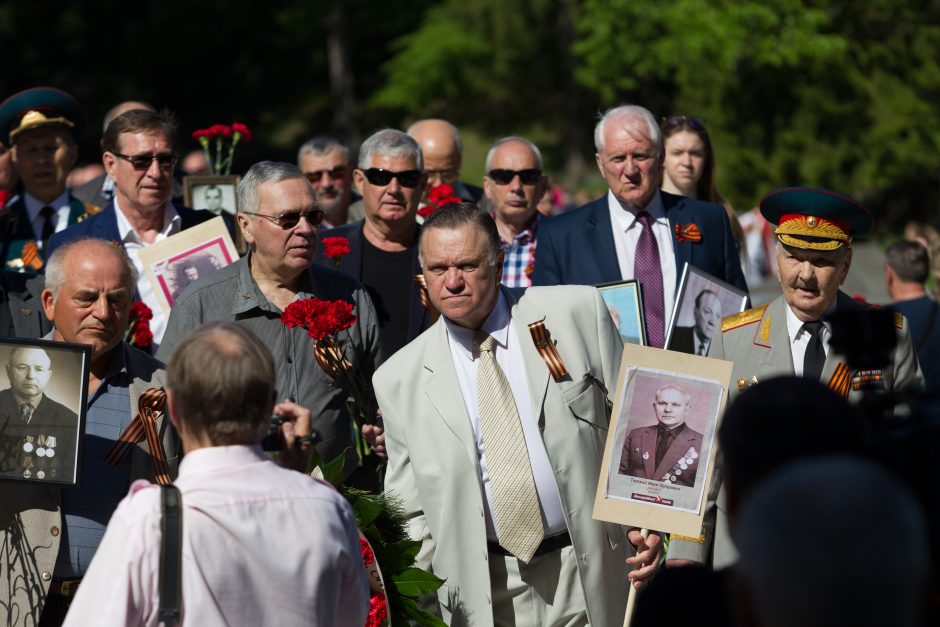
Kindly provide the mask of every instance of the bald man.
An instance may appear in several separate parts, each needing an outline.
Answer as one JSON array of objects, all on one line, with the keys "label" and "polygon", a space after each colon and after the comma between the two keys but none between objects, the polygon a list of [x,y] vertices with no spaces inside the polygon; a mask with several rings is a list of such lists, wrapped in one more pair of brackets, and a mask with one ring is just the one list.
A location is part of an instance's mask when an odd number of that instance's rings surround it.
[{"label": "bald man", "polygon": [[483,195],[482,188],[464,183],[459,178],[462,161],[462,142],[457,128],[448,121],[441,119],[424,119],[413,123],[406,133],[416,140],[421,148],[424,162],[424,169],[427,179],[423,201],[427,201],[427,194],[430,188],[443,184],[451,185],[455,195],[467,202],[478,203]]}]

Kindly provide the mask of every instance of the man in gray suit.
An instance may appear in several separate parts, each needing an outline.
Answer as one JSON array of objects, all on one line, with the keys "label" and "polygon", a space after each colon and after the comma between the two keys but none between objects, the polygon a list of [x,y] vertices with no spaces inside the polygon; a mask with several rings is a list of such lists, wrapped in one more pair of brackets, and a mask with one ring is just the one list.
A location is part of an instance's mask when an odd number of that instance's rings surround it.
[{"label": "man in gray suit", "polygon": [[[708,356],[734,362],[731,396],[754,383],[778,376],[801,376],[818,380],[844,397],[858,400],[863,390],[871,388],[888,391],[923,387],[923,377],[913,349],[908,324],[902,315],[895,314],[897,341],[889,366],[875,370],[852,370],[828,344],[833,331],[827,317],[834,311],[857,310],[863,307],[839,289],[848,273],[852,258],[851,239],[869,232],[875,220],[863,206],[851,199],[827,190],[807,188],[786,188],[769,193],[760,201],[761,214],[772,224],[776,225],[777,264],[783,295],[770,303],[723,319],[721,333],[715,333]],[[710,558],[715,568],[726,567],[736,560],[737,554],[728,532],[722,474],[716,471],[712,480],[702,537],[673,539],[669,548],[668,559],[706,563]]]},{"label": "man in gray suit", "polygon": [[491,217],[473,205],[461,203],[442,207],[425,222],[420,243],[422,266],[431,301],[443,316],[434,326],[396,353],[373,377],[384,420],[389,461],[385,490],[403,499],[412,538],[423,541],[417,562],[447,580],[437,594],[445,622],[454,625],[622,625],[629,581],[638,584],[654,574],[661,546],[655,533],[645,543],[638,530],[629,531],[630,546],[624,527],[591,519],[593,500],[608,423],[606,388],[615,383],[623,345],[597,290],[584,286],[534,288],[524,291],[500,287],[503,260],[498,231]]},{"label": "man in gray suit", "polygon": [[80,458],[81,486],[74,488],[12,484],[0,485],[0,547],[0,571],[10,574],[0,578],[0,616],[8,617],[7,625],[37,625],[42,614],[43,624],[58,624],[64,617],[67,607],[104,533],[109,518],[135,479],[156,479],[154,459],[162,457],[168,477],[175,478],[180,441],[162,412],[157,414],[156,427],[163,451],[151,452],[145,438],[112,465],[104,460],[139,411],[139,399],[148,389],[164,387],[162,363],[123,342],[137,273],[123,249],[97,239],[80,239],[58,248],[47,262],[46,286],[41,295],[44,312],[55,328],[44,339],[91,345],[86,426]]}]

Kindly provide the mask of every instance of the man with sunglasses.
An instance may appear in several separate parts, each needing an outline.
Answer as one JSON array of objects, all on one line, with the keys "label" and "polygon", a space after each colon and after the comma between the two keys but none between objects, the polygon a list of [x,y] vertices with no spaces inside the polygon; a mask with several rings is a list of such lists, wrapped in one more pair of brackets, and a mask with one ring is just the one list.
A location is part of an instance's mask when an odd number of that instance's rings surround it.
[{"label": "man with sunglasses", "polygon": [[[434,320],[422,301],[420,284],[415,279],[421,273],[417,250],[419,228],[415,216],[425,182],[422,151],[413,138],[398,130],[384,129],[372,135],[361,145],[358,168],[353,173],[355,183],[363,199],[365,215],[363,220],[331,230],[330,235],[348,239],[350,252],[339,259],[339,269],[362,283],[368,290],[377,311],[381,336],[383,357],[387,358],[422,332]],[[333,267],[333,260],[325,257],[322,250],[317,259],[317,264]]]},{"label": "man with sunglasses", "polygon": [[634,279],[642,284],[644,317],[649,345],[662,348],[679,281],[686,263],[742,290],[747,289],[729,219],[721,205],[670,194],[659,190],[663,167],[663,146],[660,128],[652,114],[642,106],[624,105],[607,111],[598,122],[594,133],[597,167],[610,188],[606,195],[575,210],[548,220],[540,227],[538,248],[532,280],[534,285],[580,284],[592,285]]},{"label": "man with sunglasses", "polygon": [[292,164],[264,161],[251,166],[237,187],[237,219],[250,253],[234,263],[190,284],[174,303],[164,341],[156,356],[167,360],[175,347],[185,342],[189,333],[204,323],[232,321],[247,328],[260,338],[275,356],[276,382],[279,398],[291,401],[311,410],[315,428],[323,438],[316,446],[323,459],[331,460],[347,452],[345,476],[351,474],[356,464],[345,394],[319,366],[314,355],[312,342],[303,328],[287,328],[279,319],[286,306],[297,299],[315,298],[330,301],[342,300],[353,304],[357,321],[337,338],[354,370],[361,370],[368,378],[380,360],[379,334],[375,311],[368,294],[358,282],[335,270],[312,265],[317,245],[318,229],[324,214],[317,206],[316,194],[302,171]]},{"label": "man with sunglasses", "polygon": [[352,179],[352,171],[349,146],[340,138],[327,134],[323,134],[314,137],[303,144],[298,151],[298,166],[313,186],[317,194],[318,207],[325,213],[322,228],[327,229],[354,222],[363,218],[363,207],[361,202],[353,202]]},{"label": "man with sunglasses", "polygon": [[115,184],[114,197],[103,211],[53,236],[49,245],[50,255],[59,245],[84,237],[93,237],[120,243],[128,253],[140,275],[137,284],[137,299],[143,301],[154,313],[150,323],[154,349],[158,347],[165,331],[167,319],[139,258],[139,252],[142,248],[161,241],[181,231],[215,217],[211,212],[174,205],[170,200],[173,188],[173,167],[176,162],[176,123],[171,114],[135,109],[117,116],[109,125],[102,139],[103,165]]},{"label": "man with sunglasses", "polygon": [[[100,209],[86,204],[74,196],[67,185],[67,177],[78,156],[78,144],[84,132],[85,120],[81,106],[72,96],[58,89],[39,87],[17,93],[0,104],[0,145],[10,146],[9,159],[20,181],[19,188],[14,190],[17,195],[0,213],[0,239],[2,243],[2,257],[8,268],[21,271],[37,272],[48,255],[48,243],[52,234],[74,224],[82,217]],[[35,255],[27,244],[36,245]]]},{"label": "man with sunglasses", "polygon": [[492,208],[492,213],[498,229],[504,253],[502,284],[508,287],[529,287],[535,259],[536,239],[539,217],[537,207],[548,181],[542,172],[542,159],[539,149],[530,141],[521,137],[506,137],[495,142],[487,153],[486,162],[487,174],[484,178],[484,193]]}]

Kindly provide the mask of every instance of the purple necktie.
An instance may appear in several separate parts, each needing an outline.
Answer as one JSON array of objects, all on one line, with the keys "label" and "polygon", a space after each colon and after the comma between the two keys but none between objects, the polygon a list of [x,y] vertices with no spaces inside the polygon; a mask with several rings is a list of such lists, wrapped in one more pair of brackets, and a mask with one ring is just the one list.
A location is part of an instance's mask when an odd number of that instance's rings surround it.
[{"label": "purple necktie", "polygon": [[637,220],[642,224],[642,230],[636,248],[634,262],[634,271],[635,279],[641,283],[643,291],[643,306],[649,346],[663,348],[665,335],[664,302],[662,273],[657,241],[651,227],[652,217],[648,212],[642,211],[637,214]]}]

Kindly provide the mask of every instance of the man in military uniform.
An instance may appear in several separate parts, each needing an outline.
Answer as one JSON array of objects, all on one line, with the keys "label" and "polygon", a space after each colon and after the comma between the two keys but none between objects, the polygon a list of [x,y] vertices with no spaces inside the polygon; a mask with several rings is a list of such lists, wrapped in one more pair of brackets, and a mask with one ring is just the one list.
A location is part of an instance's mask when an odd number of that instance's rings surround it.
[{"label": "man in military uniform", "polygon": [[[839,289],[846,277],[852,260],[851,239],[871,231],[875,220],[864,207],[850,198],[825,190],[806,188],[785,188],[767,194],[760,203],[761,214],[776,227],[776,260],[783,294],[771,303],[722,319],[722,332],[714,336],[708,356],[734,362],[731,397],[751,385],[777,376],[794,375],[816,379],[850,400],[859,397],[864,389],[899,390],[922,387],[924,380],[913,348],[907,320],[898,313],[895,317],[897,341],[889,366],[879,370],[852,370],[829,345],[833,329],[827,319],[831,312],[865,308]],[[729,565],[736,560],[737,555],[727,531],[721,473],[716,473],[713,480],[702,536],[695,539],[685,538],[671,541],[668,559],[708,562],[709,544],[714,541],[713,564],[716,568]]]},{"label": "man in military uniform", "polygon": [[84,132],[85,120],[80,103],[67,93],[50,87],[38,87],[17,93],[0,104],[0,142],[11,147],[11,158],[21,182],[18,195],[9,203],[0,216],[0,243],[4,262],[9,269],[39,271],[43,266],[45,254],[44,247],[53,233],[60,231],[100,209],[76,199],[67,187],[67,175],[75,163],[78,153],[78,144]]}]

